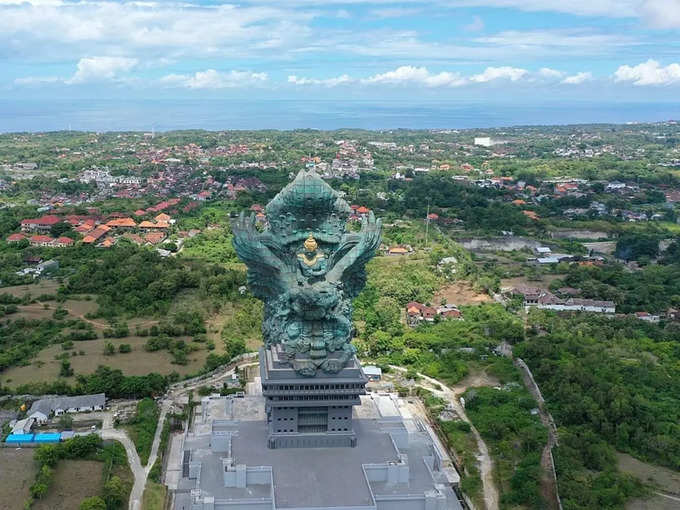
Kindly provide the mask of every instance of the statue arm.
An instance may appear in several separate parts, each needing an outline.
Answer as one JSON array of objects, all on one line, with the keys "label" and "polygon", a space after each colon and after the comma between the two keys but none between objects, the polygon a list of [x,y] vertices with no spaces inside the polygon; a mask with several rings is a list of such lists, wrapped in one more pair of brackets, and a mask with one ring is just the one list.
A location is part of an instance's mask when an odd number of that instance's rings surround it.
[{"label": "statue arm", "polygon": [[284,280],[287,268],[285,264],[262,240],[262,236],[255,227],[256,220],[254,214],[247,217],[242,213],[232,224],[233,238],[232,242],[237,255],[248,267],[249,280],[257,281],[257,286],[261,288],[272,287],[278,288],[285,286]]},{"label": "statue arm", "polygon": [[359,236],[358,242],[337,261],[329,272],[329,280],[334,281],[340,281],[344,278],[346,274],[363,269],[363,267],[374,255],[380,244],[382,227],[381,220],[376,220],[373,212],[371,211],[368,216],[363,218],[362,222],[362,226]]}]

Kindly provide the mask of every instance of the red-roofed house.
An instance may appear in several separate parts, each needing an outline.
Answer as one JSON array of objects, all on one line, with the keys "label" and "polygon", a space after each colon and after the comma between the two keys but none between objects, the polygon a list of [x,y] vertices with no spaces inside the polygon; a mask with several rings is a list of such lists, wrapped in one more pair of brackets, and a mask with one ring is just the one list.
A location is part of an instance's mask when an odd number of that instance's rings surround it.
[{"label": "red-roofed house", "polygon": [[25,239],[27,237],[22,233],[14,233],[9,236],[6,240],[8,243],[14,243],[19,242]]},{"label": "red-roofed house", "polygon": [[162,232],[149,232],[144,236],[144,240],[148,243],[154,245],[160,243],[166,237],[164,233]]},{"label": "red-roofed house", "polygon": [[92,230],[94,226],[87,224],[76,226],[74,230],[79,233],[83,234],[88,232]]},{"label": "red-roofed house", "polygon": [[25,219],[21,221],[21,227],[22,231],[27,232],[48,232],[52,226],[60,222],[61,221],[59,217],[55,215],[47,215],[40,218],[30,219]]},{"label": "red-roofed house", "polygon": [[134,212],[134,214],[135,216],[140,217],[145,215],[146,213],[146,211],[141,209],[139,209]]},{"label": "red-roofed house", "polygon": [[356,212],[361,215],[365,215],[369,213],[370,211],[371,210],[365,207],[366,206],[362,206],[358,208],[357,207]]},{"label": "red-roofed house", "polygon": [[424,320],[429,322],[433,321],[437,313],[436,309],[417,302],[409,302],[406,306],[406,311],[407,323],[412,326],[416,325],[419,322]]},{"label": "red-roofed house", "polygon": [[74,245],[74,240],[70,238],[63,236],[53,240],[52,245],[55,247],[69,247]]},{"label": "red-roofed house", "polygon": [[32,246],[37,246],[48,247],[52,245],[53,240],[50,236],[42,235],[35,235],[30,237],[29,242]]},{"label": "red-roofed house", "polygon": [[136,227],[136,222],[131,218],[127,217],[123,218],[114,219],[106,223],[108,227],[115,228],[132,228]]},{"label": "red-roofed house", "polygon": [[100,226],[88,233],[83,239],[83,244],[91,244],[95,242],[110,230],[110,228],[104,225],[100,225]]}]

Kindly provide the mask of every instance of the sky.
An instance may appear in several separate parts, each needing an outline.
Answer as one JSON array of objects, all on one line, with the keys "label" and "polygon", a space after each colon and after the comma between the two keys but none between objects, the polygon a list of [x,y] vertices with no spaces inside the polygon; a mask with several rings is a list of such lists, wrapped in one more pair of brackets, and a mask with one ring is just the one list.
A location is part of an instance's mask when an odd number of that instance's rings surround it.
[{"label": "sky", "polygon": [[379,0],[242,0],[227,4],[217,0],[149,1],[63,0],[0,0],[0,98],[7,100],[83,98],[151,98],[318,99],[413,100],[574,101],[674,102],[680,92],[680,0],[414,0],[398,2]]}]

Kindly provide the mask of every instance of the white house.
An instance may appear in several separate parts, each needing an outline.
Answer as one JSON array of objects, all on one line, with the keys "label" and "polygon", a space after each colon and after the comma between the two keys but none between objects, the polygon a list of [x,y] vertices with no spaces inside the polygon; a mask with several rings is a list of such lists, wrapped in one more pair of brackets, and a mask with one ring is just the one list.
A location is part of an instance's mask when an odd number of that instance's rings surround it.
[{"label": "white house", "polygon": [[48,420],[48,416],[43,413],[44,412],[38,411],[34,411],[36,412],[31,413],[29,417],[30,418],[34,419],[36,424],[42,425],[46,424]]}]

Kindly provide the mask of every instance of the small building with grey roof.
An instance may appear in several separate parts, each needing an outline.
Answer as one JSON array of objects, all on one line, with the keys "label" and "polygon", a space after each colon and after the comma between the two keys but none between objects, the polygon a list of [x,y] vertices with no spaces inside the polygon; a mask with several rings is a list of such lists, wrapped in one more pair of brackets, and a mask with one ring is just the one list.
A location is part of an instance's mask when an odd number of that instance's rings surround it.
[{"label": "small building with grey roof", "polygon": [[106,402],[106,395],[103,393],[88,395],[55,397],[42,399],[34,401],[27,415],[30,417],[34,415],[48,417],[52,414],[59,416],[65,413],[75,413],[82,412],[99,411],[104,409]]}]

